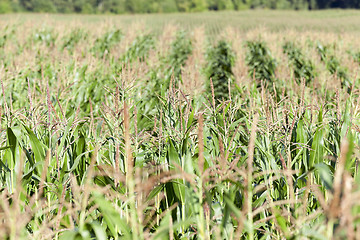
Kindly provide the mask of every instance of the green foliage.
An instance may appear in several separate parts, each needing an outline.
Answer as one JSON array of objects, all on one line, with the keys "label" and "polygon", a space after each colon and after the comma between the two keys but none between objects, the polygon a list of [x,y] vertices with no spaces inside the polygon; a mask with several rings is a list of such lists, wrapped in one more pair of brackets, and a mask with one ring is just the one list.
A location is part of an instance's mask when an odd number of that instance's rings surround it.
[{"label": "green foliage", "polygon": [[2,33],[0,35],[0,49],[4,47],[6,43],[9,39],[14,40],[13,38],[15,34],[15,27],[7,26],[6,26],[2,29]]},{"label": "green foliage", "polygon": [[215,98],[217,101],[226,100],[229,98],[229,88],[233,83],[234,78],[232,68],[234,65],[235,55],[229,43],[224,40],[220,40],[216,46],[209,47],[206,55],[207,65],[205,70],[207,79],[208,79],[207,86],[208,92],[211,97],[212,88],[211,90],[210,80],[211,78],[213,85]]},{"label": "green foliage", "polygon": [[5,45],[7,39],[7,35],[2,35],[0,38],[0,48],[3,48]]},{"label": "green foliage", "polygon": [[254,78],[257,80],[267,80],[269,84],[272,84],[275,78],[276,62],[272,56],[270,51],[266,45],[264,41],[249,41],[245,44],[247,44],[246,63],[248,66],[248,70],[249,76]]},{"label": "green foliage", "polygon": [[352,82],[349,76],[348,75],[348,71],[346,67],[341,66],[340,62],[333,52],[331,51],[331,47],[327,46],[323,46],[319,42],[316,47],[318,52],[320,56],[321,61],[325,63],[326,67],[330,73],[334,75],[341,80],[341,85],[342,87],[347,89],[348,93],[351,89]]},{"label": "green foliage", "polygon": [[[170,76],[181,78],[181,70],[192,51],[201,52],[202,46],[192,45],[186,33],[180,32],[166,51],[157,43],[156,35],[138,35],[121,57],[112,51],[117,42],[109,34],[94,36],[80,29],[72,31],[59,41],[50,41],[51,48],[47,47],[46,37],[41,37],[23,53],[16,47],[25,48],[28,43],[25,36],[17,41],[14,32],[23,30],[11,25],[1,33],[6,36],[4,63],[0,68],[1,83],[0,114],[0,239],[190,239],[347,239],[346,233],[357,228],[360,205],[357,200],[360,181],[357,165],[360,145],[358,92],[337,91],[337,98],[333,90],[310,85],[303,90],[286,83],[287,78],[274,81],[274,88],[284,87],[283,93],[275,95],[267,89],[259,89],[251,77],[243,76],[247,81],[239,81],[228,100],[228,83],[235,85],[233,71],[241,72],[245,64],[234,70],[235,56],[227,38],[208,48],[205,71],[193,70],[213,80],[217,101],[213,107],[207,101],[211,94],[208,82],[206,92],[193,97],[181,86],[167,87],[166,82]],[[86,44],[96,41],[106,42],[106,47],[93,50],[98,54],[104,49],[108,52],[106,58],[92,58],[94,52],[86,51],[76,58],[71,54],[63,54],[63,49],[92,49]],[[300,49],[291,44],[284,47],[292,65],[292,58],[306,61]],[[324,61],[329,58],[329,52],[322,52]],[[58,36],[56,28],[50,31],[52,36]],[[267,51],[263,43],[261,52]]]},{"label": "green foliage", "polygon": [[234,6],[233,1],[229,0],[208,0],[208,6],[209,10],[233,10],[234,8]]},{"label": "green foliage", "polygon": [[97,57],[102,58],[108,55],[112,47],[116,45],[116,44],[120,42],[123,36],[122,32],[118,29],[106,32],[103,36],[96,39],[94,45],[91,49],[92,54]]},{"label": "green foliage", "polygon": [[12,10],[11,2],[7,0],[0,0],[0,14],[2,14],[12,12],[13,8]]},{"label": "green foliage", "polygon": [[85,39],[89,36],[88,35],[83,29],[77,28],[78,29],[73,29],[69,34],[64,36],[62,39],[61,51],[66,49],[69,53],[72,53],[74,50],[77,44],[82,40],[87,40]]},{"label": "green foliage", "polygon": [[176,2],[177,7],[178,11],[183,12],[184,12],[203,11],[207,9],[208,1],[206,0],[175,0]]},{"label": "green foliage", "polygon": [[164,13],[177,12],[178,10],[176,5],[176,1],[174,0],[165,0],[158,3],[159,4],[154,4],[155,7],[152,9],[156,10],[157,6],[159,6],[159,12]]},{"label": "green foliage", "polygon": [[349,53],[355,62],[357,62],[360,66],[360,51],[354,52],[353,51],[349,51]]},{"label": "green foliage", "polygon": [[305,59],[305,57],[302,52],[301,49],[296,47],[294,43],[290,42],[286,42],[283,46],[283,51],[288,57],[293,68],[294,75],[299,84],[304,78],[306,84],[308,84],[312,82],[316,76],[317,75],[314,64],[309,60]]},{"label": "green foliage", "polygon": [[170,67],[170,71],[167,75],[169,79],[169,77],[174,77],[176,82],[180,80],[181,78],[181,69],[185,64],[185,63],[189,56],[192,52],[192,44],[190,39],[185,31],[179,31],[176,36],[175,40],[171,43],[171,48],[168,57],[169,58],[165,60]]},{"label": "green foliage", "polygon": [[32,41],[36,43],[40,43],[44,44],[49,47],[54,47],[55,43],[56,40],[58,35],[55,33],[53,29],[43,28],[38,30],[33,34]]},{"label": "green foliage", "polygon": [[122,58],[122,62],[126,64],[138,59],[141,61],[145,61],[145,59],[148,55],[150,50],[154,48],[155,43],[154,41],[154,37],[150,34],[146,34],[148,35],[139,36],[135,39]]},{"label": "green foliage", "polygon": [[56,9],[52,1],[44,0],[34,0],[33,3],[33,11],[36,12],[56,12]]}]

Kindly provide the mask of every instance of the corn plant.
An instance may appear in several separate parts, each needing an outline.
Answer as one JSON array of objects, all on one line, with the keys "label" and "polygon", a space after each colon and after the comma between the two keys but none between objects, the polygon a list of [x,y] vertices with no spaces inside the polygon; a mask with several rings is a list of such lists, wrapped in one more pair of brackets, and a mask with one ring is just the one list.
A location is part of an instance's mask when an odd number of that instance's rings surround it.
[{"label": "corn plant", "polygon": [[352,81],[348,75],[348,71],[346,67],[341,66],[340,62],[338,59],[331,50],[332,49],[328,46],[324,46],[319,43],[318,43],[316,47],[318,52],[320,56],[321,61],[325,63],[326,67],[331,74],[336,75],[337,78],[340,79],[342,87],[347,89],[348,92],[352,91],[351,90]]},{"label": "corn plant", "polygon": [[88,35],[83,29],[77,28],[78,29],[73,29],[69,34],[64,36],[62,39],[61,51],[66,49],[69,53],[72,53],[74,50],[77,44],[82,40],[87,40],[85,39],[89,36]]},{"label": "corn plant", "polygon": [[47,28],[43,28],[34,32],[31,40],[32,42],[45,44],[48,47],[54,47],[55,45],[56,40],[58,36],[58,35],[53,29]]},{"label": "corn plant", "polygon": [[257,80],[267,80],[270,85],[275,80],[276,61],[272,56],[270,51],[266,45],[266,43],[262,41],[246,41],[247,48],[246,59],[246,63],[249,69],[249,76],[254,78]]},{"label": "corn plant", "polygon": [[7,51],[6,51],[5,47],[7,43],[12,43],[19,48],[20,48],[17,38],[15,36],[16,30],[16,26],[10,25],[6,25],[2,30],[2,31],[0,34],[0,58],[2,59],[2,63],[4,66],[8,66],[12,64],[11,61],[12,56],[19,54],[17,52],[11,53],[10,53]]},{"label": "corn plant", "polygon": [[112,47],[118,43],[119,43],[123,36],[122,32],[118,29],[116,30],[108,31],[102,36],[96,39],[92,48],[91,49],[92,54],[97,57],[102,58],[108,54],[111,50]]},{"label": "corn plant", "polygon": [[5,45],[7,39],[7,35],[2,35],[0,38],[0,48],[3,48]]},{"label": "corn plant", "polygon": [[[223,40],[220,40],[216,46],[209,47],[206,55],[207,63],[205,70],[208,81],[207,85],[208,93],[214,92],[214,97],[217,101],[226,100],[229,98],[230,92],[230,88],[233,83],[234,75],[233,77],[232,67],[234,66],[235,56],[230,44]],[[211,86],[210,80],[212,82]]]},{"label": "corn plant", "polygon": [[2,29],[2,32],[0,36],[0,49],[4,47],[7,41],[12,40],[17,40],[13,38],[13,37],[16,31],[15,30],[15,26],[8,25],[3,28],[5,29]]},{"label": "corn plant", "polygon": [[151,96],[158,96],[165,97],[166,94],[170,86],[171,82],[173,87],[177,88],[181,79],[181,70],[192,51],[192,44],[185,31],[180,31],[176,36],[175,40],[171,44],[170,50],[167,55],[162,57],[159,65],[157,69],[152,69],[149,73],[149,81],[144,90]]},{"label": "corn plant", "polygon": [[142,36],[139,36],[135,39],[122,58],[121,61],[126,64],[138,59],[141,61],[145,61],[145,59],[148,55],[150,50],[154,48],[154,37],[150,34]]},{"label": "corn plant", "polygon": [[305,59],[305,57],[302,52],[301,49],[296,47],[294,43],[290,42],[286,42],[283,46],[283,51],[288,57],[292,66],[293,66],[293,70],[295,78],[298,82],[299,83],[304,79],[306,84],[308,84],[312,82],[316,76],[317,75],[316,73],[314,64],[309,60]]},{"label": "corn plant", "polygon": [[360,51],[355,52],[351,51],[348,51],[348,52],[351,56],[355,62],[357,62],[360,66]]},{"label": "corn plant", "polygon": [[176,36],[175,40],[172,42],[170,52],[168,58],[168,62],[172,69],[173,74],[175,78],[179,78],[181,74],[181,67],[183,67],[190,54],[192,53],[192,45],[191,41],[187,35],[188,34],[184,31],[179,31]]},{"label": "corn plant", "polygon": [[169,85],[173,77],[174,83],[175,88],[181,80],[181,69],[184,65],[189,56],[192,52],[192,45],[191,41],[187,35],[186,31],[179,31],[176,36],[175,40],[171,44],[170,52],[167,57],[165,57],[163,66],[166,70],[164,72],[164,77],[166,82],[166,86],[170,86]]}]

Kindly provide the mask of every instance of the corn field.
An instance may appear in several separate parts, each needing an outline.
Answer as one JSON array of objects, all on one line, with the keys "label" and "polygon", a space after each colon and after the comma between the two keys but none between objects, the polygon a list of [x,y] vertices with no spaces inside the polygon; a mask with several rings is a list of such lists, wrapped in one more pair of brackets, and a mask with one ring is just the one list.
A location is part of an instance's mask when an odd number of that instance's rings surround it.
[{"label": "corn field", "polygon": [[175,24],[165,26],[157,33],[136,22],[124,30],[106,21],[95,30],[75,21],[73,25],[31,24],[18,22],[0,26],[0,239],[173,239],[360,239],[360,176],[358,172],[360,137],[360,45],[356,34],[309,31],[300,35],[295,31],[272,32],[262,28],[242,31],[230,26],[213,35],[200,26],[185,28]]}]

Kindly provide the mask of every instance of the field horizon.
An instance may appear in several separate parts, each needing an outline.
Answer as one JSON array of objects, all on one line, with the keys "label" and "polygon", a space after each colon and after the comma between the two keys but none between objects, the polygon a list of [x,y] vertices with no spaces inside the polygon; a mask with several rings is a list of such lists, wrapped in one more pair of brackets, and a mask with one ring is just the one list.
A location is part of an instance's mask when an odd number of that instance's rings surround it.
[{"label": "field horizon", "polygon": [[85,14],[60,14],[38,13],[18,13],[4,14],[0,15],[0,23],[4,24],[15,21],[21,22],[30,21],[35,23],[39,22],[51,24],[52,23],[56,24],[69,22],[84,23],[91,25],[107,22],[112,24],[117,27],[127,28],[127,26],[137,22],[145,24],[145,27],[157,33],[167,24],[177,25],[189,31],[195,27],[205,26],[211,34],[219,32],[219,28],[233,27],[241,32],[247,32],[255,28],[264,28],[272,32],[277,32],[286,30],[305,31],[312,31],[340,33],[352,33],[359,34],[360,30],[357,25],[360,21],[360,10],[344,9],[321,10],[307,11],[281,10],[257,10],[229,11],[190,13],[135,14],[116,15],[112,14],[105,15],[101,14],[83,15]]}]

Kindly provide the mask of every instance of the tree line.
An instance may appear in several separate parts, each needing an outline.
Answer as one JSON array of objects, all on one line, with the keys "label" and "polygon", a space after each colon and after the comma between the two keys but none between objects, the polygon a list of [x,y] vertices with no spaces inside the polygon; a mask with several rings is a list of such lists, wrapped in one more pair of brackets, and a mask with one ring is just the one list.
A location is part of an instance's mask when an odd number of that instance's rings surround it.
[{"label": "tree line", "polygon": [[237,10],[263,8],[270,9],[293,9],[298,10],[307,9],[311,10],[315,9],[338,8],[360,8],[360,0],[0,0],[0,13],[15,12],[39,12],[62,13],[85,13],[89,14],[100,13],[113,13],[117,14],[128,13],[157,13],[180,12],[190,12],[226,10]]}]

